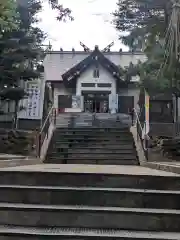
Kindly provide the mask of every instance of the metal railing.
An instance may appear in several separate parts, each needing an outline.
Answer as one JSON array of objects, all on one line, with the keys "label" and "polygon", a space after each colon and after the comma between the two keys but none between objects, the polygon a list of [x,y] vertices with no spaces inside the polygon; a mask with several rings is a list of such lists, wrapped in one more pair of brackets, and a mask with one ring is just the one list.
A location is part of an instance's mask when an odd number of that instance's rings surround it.
[{"label": "metal railing", "polygon": [[43,144],[45,140],[45,138],[48,138],[49,130],[51,123],[54,123],[55,126],[56,122],[56,109],[53,107],[52,107],[49,112],[41,128],[39,134],[38,132],[37,141],[38,141],[37,146],[37,156],[40,157],[41,153],[41,149]]},{"label": "metal railing", "polygon": [[144,132],[141,121],[140,122],[139,116],[135,108],[133,110],[135,119],[135,123],[137,131],[137,141],[140,140],[141,142],[142,149],[143,149],[146,160],[148,160],[148,145],[149,137],[146,133],[145,135]]}]

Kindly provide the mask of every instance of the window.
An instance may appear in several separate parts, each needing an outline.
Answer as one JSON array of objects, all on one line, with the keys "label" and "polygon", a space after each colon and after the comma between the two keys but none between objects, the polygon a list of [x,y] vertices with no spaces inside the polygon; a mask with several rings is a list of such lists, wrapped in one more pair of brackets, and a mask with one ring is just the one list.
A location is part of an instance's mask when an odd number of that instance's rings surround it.
[{"label": "window", "polygon": [[94,79],[95,78],[99,78],[99,69],[94,69],[93,74]]},{"label": "window", "polygon": [[111,83],[98,83],[97,86],[100,87],[106,87],[110,88],[111,87]]},{"label": "window", "polygon": [[58,98],[58,107],[59,109],[70,108],[72,107],[72,96],[70,95],[59,95]]},{"label": "window", "polygon": [[81,86],[84,87],[95,87],[95,83],[81,83]]}]

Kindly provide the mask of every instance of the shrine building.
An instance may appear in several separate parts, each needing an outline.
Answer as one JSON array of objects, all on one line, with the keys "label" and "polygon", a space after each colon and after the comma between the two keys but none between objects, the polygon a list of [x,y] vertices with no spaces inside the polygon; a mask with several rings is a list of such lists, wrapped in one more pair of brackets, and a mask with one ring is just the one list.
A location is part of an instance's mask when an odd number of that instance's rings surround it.
[{"label": "shrine building", "polygon": [[111,44],[101,51],[98,46],[95,46],[94,50],[91,50],[81,43],[85,51],[75,51],[73,48],[72,51],[63,51],[63,48],[58,51],[51,51],[47,53],[44,62],[44,75],[45,81],[51,83],[54,94],[54,105],[58,112],[113,112],[127,113],[130,109],[136,105],[139,97],[139,89],[138,85],[139,77],[135,76],[127,82],[123,79],[122,72],[122,68],[127,68],[130,63],[136,64],[139,60],[142,62],[146,60],[146,56],[142,51],[136,52],[124,52],[121,50],[116,52],[110,51]]}]

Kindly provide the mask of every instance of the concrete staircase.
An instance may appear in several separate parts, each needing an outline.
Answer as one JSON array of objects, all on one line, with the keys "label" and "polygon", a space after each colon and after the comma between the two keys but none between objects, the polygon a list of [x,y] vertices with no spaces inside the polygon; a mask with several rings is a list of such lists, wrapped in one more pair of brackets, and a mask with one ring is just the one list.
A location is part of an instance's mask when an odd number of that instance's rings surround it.
[{"label": "concrete staircase", "polygon": [[139,163],[137,157],[136,151],[133,138],[128,126],[119,128],[87,128],[83,127],[75,128],[59,128],[55,131],[50,144],[46,158],[46,163],[63,164],[61,163],[70,164],[107,164],[120,165],[138,165]]},{"label": "concrete staircase", "polygon": [[81,113],[74,115],[73,114],[74,120],[74,124],[73,122],[74,127],[92,127],[93,125],[93,114],[91,113]]},{"label": "concrete staircase", "polygon": [[71,118],[71,114],[67,113],[62,113],[64,114],[59,114],[56,118],[56,126],[59,127],[68,127],[68,126],[70,123]]},{"label": "concrete staircase", "polygon": [[59,114],[56,119],[56,123],[57,127],[61,128],[64,127],[73,126],[74,128],[85,127],[91,127],[89,128],[96,127],[118,127],[122,124],[127,125],[131,125],[131,118],[129,115],[117,113],[117,114],[102,113],[98,113],[94,114],[85,112],[87,113],[67,113]]},{"label": "concrete staircase", "polygon": [[51,166],[41,165],[40,167],[36,166],[29,168],[19,168],[0,170],[0,240],[37,240],[41,239],[54,240],[78,239],[87,240],[95,239],[110,240],[116,239],[127,240],[171,240],[180,240],[180,178],[174,175],[162,174],[158,176],[159,171],[147,169],[136,166],[132,167],[122,166],[112,168],[112,166],[99,166],[99,168],[90,166],[80,166],[65,165]]}]

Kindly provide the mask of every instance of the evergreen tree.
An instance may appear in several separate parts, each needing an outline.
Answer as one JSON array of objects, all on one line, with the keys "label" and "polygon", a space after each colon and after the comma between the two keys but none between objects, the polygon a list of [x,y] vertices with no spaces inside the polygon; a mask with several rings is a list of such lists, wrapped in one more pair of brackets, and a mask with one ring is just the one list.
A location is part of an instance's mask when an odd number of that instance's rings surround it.
[{"label": "evergreen tree", "polygon": [[169,18],[170,12],[171,14],[172,1],[164,0],[118,0],[116,9],[113,14],[114,16],[114,25],[118,31],[124,31],[129,33],[129,35],[120,37],[124,44],[130,47],[130,49],[135,50],[140,44],[143,45],[154,45],[159,39],[164,38],[166,28],[168,24]]},{"label": "evergreen tree", "polygon": [[0,0],[0,36],[2,32],[9,31],[17,27],[18,24],[16,16],[17,16],[16,8],[17,6],[16,1],[12,0]]},{"label": "evergreen tree", "polygon": [[58,0],[48,0],[51,5],[52,9],[56,10],[58,13],[57,20],[59,21],[63,21],[61,20],[65,21],[68,17],[71,21],[72,20],[74,19],[71,14],[71,10],[68,8],[64,8],[64,6],[63,5],[58,3]]},{"label": "evergreen tree", "polygon": [[[0,95],[2,100],[6,100],[15,101],[15,121],[17,118],[17,114],[19,101],[24,97],[25,93],[23,87],[19,85],[24,81],[35,79],[40,77],[42,67],[40,67],[40,63],[43,58],[43,50],[41,46],[43,41],[45,37],[44,33],[38,27],[34,27],[33,24],[37,22],[36,14],[41,10],[41,4],[36,0],[28,0],[28,5],[23,5],[19,4],[17,7],[17,10],[19,22],[19,28],[10,32],[4,32],[1,39],[0,44],[0,88],[1,90]],[[16,126],[16,121],[14,123]]]},{"label": "evergreen tree", "polygon": [[[39,4],[40,3],[42,7],[44,2],[49,2],[50,6],[57,14],[56,19],[59,21],[65,21],[68,17],[68,19],[73,20],[73,18],[71,14],[71,10],[70,9],[65,7],[61,4],[57,3],[60,1],[56,0],[39,0]],[[29,0],[17,0],[18,4],[22,5],[23,6],[27,6]]]},{"label": "evergreen tree", "polygon": [[[11,26],[7,24],[10,27],[6,29],[4,23],[4,28],[6,31],[2,31],[2,35],[0,39],[0,94],[1,100],[6,100],[15,101],[15,119],[17,119],[17,115],[19,100],[23,98],[25,94],[25,92],[21,84],[25,81],[39,78],[43,69],[41,63],[44,57],[44,52],[42,48],[42,44],[46,36],[40,28],[36,27],[38,22],[37,15],[42,9],[43,5],[42,6],[43,1],[39,0],[5,0],[10,4],[6,4],[7,10],[12,12],[5,15],[11,14],[8,21],[13,20],[14,25]],[[63,6],[58,4],[56,0],[48,0],[51,4],[52,9],[55,9],[58,14],[57,20],[61,21],[68,17],[72,20],[71,11],[67,8],[63,8]],[[9,5],[14,2],[16,2],[17,6],[13,5]],[[14,27],[18,24],[18,28]],[[3,19],[8,19],[7,16]],[[13,30],[11,31],[7,31],[8,30]],[[1,11],[1,4],[0,9]]]},{"label": "evergreen tree", "polygon": [[[139,62],[136,66],[130,67],[126,73],[126,80],[137,74],[140,75],[140,85],[146,88],[150,92],[158,91],[162,92],[165,91],[180,92],[180,65],[175,53],[175,49],[179,49],[179,29],[180,24],[179,17],[172,16],[172,10],[174,6],[173,1],[163,0],[155,1],[157,0],[119,0],[117,4],[117,8],[114,14],[114,22],[115,26],[118,31],[128,31],[130,35],[121,37],[121,39],[125,45],[129,46],[132,51],[136,50],[139,45],[144,45],[144,51],[147,56],[147,60],[143,63]],[[172,26],[168,25],[172,18]]]},{"label": "evergreen tree", "polygon": [[33,23],[37,22],[36,15],[41,9],[41,5],[39,1],[33,0],[28,0],[28,6],[26,7],[22,5],[18,5],[17,10],[19,17],[20,21],[18,29],[11,32],[4,32],[0,42],[0,71],[1,69],[0,81],[1,89],[5,85],[10,86],[15,85],[19,85],[19,80],[28,80],[39,77],[40,72],[37,67],[39,60],[43,57],[43,52],[41,46],[43,41],[45,37],[44,33],[38,27],[34,27]]}]

